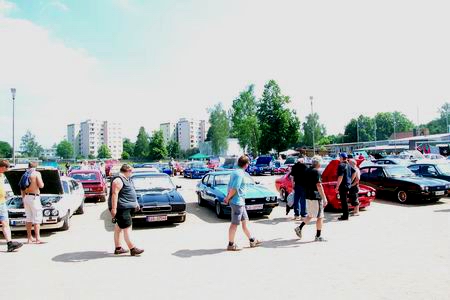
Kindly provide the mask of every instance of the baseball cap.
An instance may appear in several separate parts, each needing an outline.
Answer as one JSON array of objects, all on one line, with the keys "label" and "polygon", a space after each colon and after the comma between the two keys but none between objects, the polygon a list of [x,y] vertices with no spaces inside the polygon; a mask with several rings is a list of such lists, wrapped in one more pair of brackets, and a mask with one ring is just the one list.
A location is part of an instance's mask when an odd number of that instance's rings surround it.
[{"label": "baseball cap", "polygon": [[346,152],[342,152],[341,154],[340,152],[340,157],[343,158],[348,158],[348,156]]}]

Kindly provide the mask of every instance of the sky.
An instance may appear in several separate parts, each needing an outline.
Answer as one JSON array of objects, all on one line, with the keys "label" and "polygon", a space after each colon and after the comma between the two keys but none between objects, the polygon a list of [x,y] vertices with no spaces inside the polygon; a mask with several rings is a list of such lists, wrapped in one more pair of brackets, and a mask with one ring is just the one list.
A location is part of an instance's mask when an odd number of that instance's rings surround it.
[{"label": "sky", "polygon": [[16,88],[16,145],[27,130],[31,130],[43,146],[48,147],[64,138],[67,124],[84,121],[89,118],[122,122],[124,136],[134,140],[141,125],[149,131],[159,128],[159,124],[184,117],[204,119],[208,117],[207,109],[220,102],[228,109],[241,91],[251,84],[255,84],[257,97],[261,96],[264,84],[272,78],[278,82],[283,93],[291,98],[290,107],[296,110],[302,122],[311,110],[309,97],[314,96],[314,108],[330,134],[342,132],[350,119],[360,114],[372,116],[381,111],[401,111],[416,123],[425,123],[438,116],[438,108],[450,98],[450,41],[448,37],[450,4],[445,0],[396,0],[363,1],[359,0],[322,1],[284,0],[271,1],[259,0],[46,0],[0,0],[0,140],[12,141],[12,104],[10,87]]}]

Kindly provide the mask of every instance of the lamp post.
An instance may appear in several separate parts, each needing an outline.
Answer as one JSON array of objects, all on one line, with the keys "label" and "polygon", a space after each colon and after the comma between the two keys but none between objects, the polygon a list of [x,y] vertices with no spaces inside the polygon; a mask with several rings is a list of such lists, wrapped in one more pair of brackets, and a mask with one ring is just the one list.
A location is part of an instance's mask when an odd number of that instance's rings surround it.
[{"label": "lamp post", "polygon": [[13,165],[17,164],[16,163],[15,154],[15,102],[16,90],[15,88],[11,88],[12,99],[13,105],[13,112],[12,131],[12,146],[13,150],[12,151]]},{"label": "lamp post", "polygon": [[313,101],[313,96],[310,96],[311,107],[311,111],[312,125],[312,131],[313,149],[313,155],[314,157],[316,153],[315,140],[315,122],[314,118]]},{"label": "lamp post", "polygon": [[446,103],[446,121],[447,129],[447,133],[450,133],[449,123],[448,118],[448,103]]},{"label": "lamp post", "polygon": [[393,119],[394,135],[394,151],[396,151],[397,142],[396,141],[397,137],[396,132],[396,120],[395,111],[393,114]]},{"label": "lamp post", "polygon": [[357,144],[356,149],[357,147],[358,149],[360,140],[359,135],[359,120],[358,118],[356,122],[357,136]]}]

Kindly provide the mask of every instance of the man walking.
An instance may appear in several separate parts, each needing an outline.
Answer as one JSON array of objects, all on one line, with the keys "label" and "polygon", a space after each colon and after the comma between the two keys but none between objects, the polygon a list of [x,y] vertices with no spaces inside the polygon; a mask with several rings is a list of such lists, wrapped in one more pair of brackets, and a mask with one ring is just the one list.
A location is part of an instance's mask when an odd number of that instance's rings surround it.
[{"label": "man walking", "polygon": [[351,177],[352,183],[349,192],[349,197],[351,205],[354,207],[353,214],[353,216],[359,216],[359,211],[360,203],[358,197],[359,193],[360,171],[357,164],[356,160],[352,159],[349,162],[352,169],[352,179]]},{"label": "man walking", "polygon": [[7,243],[7,251],[12,252],[22,247],[24,244],[11,240],[11,232],[9,224],[8,210],[6,204],[6,194],[4,186],[4,174],[9,167],[9,162],[6,160],[0,160],[0,223],[2,227],[3,234]]},{"label": "man walking", "polygon": [[305,192],[305,181],[306,183],[305,173],[307,169],[306,165],[304,163],[304,158],[299,158],[296,164],[292,166],[291,175],[293,177],[294,183],[294,220],[299,221],[300,217],[305,218],[307,215],[306,203]]},{"label": "man walking", "polygon": [[313,158],[312,166],[305,172],[307,180],[306,183],[306,201],[307,205],[308,215],[302,222],[299,226],[295,228],[295,232],[300,239],[302,238],[302,230],[304,226],[310,222],[313,218],[317,218],[316,225],[316,232],[315,241],[322,242],[327,241],[321,236],[323,223],[324,213],[324,208],[327,204],[327,200],[321,181],[321,176],[319,172],[320,164],[319,160]]},{"label": "man walking", "polygon": [[[132,213],[140,208],[137,200],[137,196],[133,185],[131,181],[132,170],[131,166],[125,164],[121,167],[119,176],[112,179],[110,197],[109,195],[108,206],[115,224],[114,233],[114,237],[115,249],[114,254],[118,255],[127,253],[130,251],[131,256],[137,256],[143,253],[145,250],[137,248],[131,240],[132,222]],[[121,245],[121,236],[123,232],[124,238],[129,250],[124,249]]]},{"label": "man walking", "polygon": [[352,172],[355,172],[350,166],[348,162],[348,154],[344,152],[340,154],[340,160],[341,162],[338,168],[338,178],[336,187],[335,191],[339,194],[342,210],[342,216],[337,219],[341,221],[349,220],[349,209],[347,200],[348,194],[352,184]]},{"label": "man walking", "polygon": [[[27,239],[27,243],[33,243],[39,244],[43,243],[40,236],[40,227],[43,218],[42,213],[42,206],[40,196],[40,189],[44,188],[44,183],[42,179],[41,173],[36,170],[37,166],[38,166],[37,162],[29,162],[28,167],[29,167],[23,175],[20,181],[20,185],[23,202],[25,210],[26,219]],[[35,236],[33,240],[32,231],[33,226]]]},{"label": "man walking", "polygon": [[229,243],[227,249],[229,251],[237,251],[242,250],[235,243],[235,237],[238,226],[242,223],[242,228],[250,243],[250,247],[253,248],[258,246],[262,243],[253,237],[250,232],[247,225],[249,220],[245,204],[245,175],[246,177],[245,171],[249,165],[250,162],[248,156],[241,156],[238,160],[238,169],[232,173],[228,187],[228,193],[224,200],[224,205],[230,203],[231,209],[231,224],[229,228]]}]

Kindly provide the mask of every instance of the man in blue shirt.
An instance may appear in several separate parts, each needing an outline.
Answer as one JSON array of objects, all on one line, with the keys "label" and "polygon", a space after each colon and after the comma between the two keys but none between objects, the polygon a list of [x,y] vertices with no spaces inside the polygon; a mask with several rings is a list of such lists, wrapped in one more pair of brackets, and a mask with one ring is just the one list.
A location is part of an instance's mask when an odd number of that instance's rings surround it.
[{"label": "man in blue shirt", "polygon": [[250,242],[250,247],[253,248],[258,246],[262,243],[253,237],[250,232],[247,225],[248,220],[249,220],[245,204],[245,171],[249,165],[250,162],[248,157],[244,155],[239,158],[238,163],[238,169],[232,173],[228,187],[228,193],[224,200],[225,205],[230,204],[231,210],[231,224],[229,230],[229,243],[227,249],[229,251],[237,251],[242,250],[234,243],[237,227],[242,223],[242,228],[245,234],[248,238]]}]

